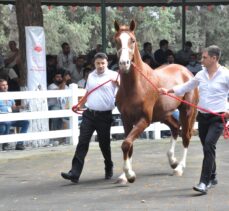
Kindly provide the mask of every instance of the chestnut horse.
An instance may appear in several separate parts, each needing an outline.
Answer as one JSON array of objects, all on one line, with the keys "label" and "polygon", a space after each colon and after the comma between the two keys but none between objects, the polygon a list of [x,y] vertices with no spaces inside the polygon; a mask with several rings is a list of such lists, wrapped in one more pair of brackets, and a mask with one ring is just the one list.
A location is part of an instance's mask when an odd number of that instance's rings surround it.
[{"label": "chestnut horse", "polygon": [[[120,176],[118,181],[122,183],[130,182],[134,182],[136,177],[135,173],[132,169],[132,164],[133,142],[152,122],[161,122],[167,125],[171,130],[172,135],[171,140],[171,146],[167,153],[170,165],[174,170],[174,174],[181,176],[186,165],[186,160],[188,148],[196,115],[196,108],[188,105],[184,104],[168,96],[160,95],[157,88],[161,87],[170,88],[175,85],[182,84],[194,76],[183,66],[175,64],[161,66],[160,68],[153,70],[147,64],[142,61],[138,48],[134,33],[135,23],[132,19],[130,26],[120,26],[115,20],[115,25],[116,33],[114,37],[116,45],[119,60],[120,82],[120,86],[116,96],[117,106],[120,112],[125,132],[125,139],[122,144],[122,148],[124,160],[124,165],[123,167],[124,173]],[[176,141],[179,134],[180,126],[182,129],[181,133],[184,149],[183,156],[180,162],[178,162],[174,154]],[[178,97],[196,105],[198,101],[198,92],[197,89]],[[177,107],[180,113],[179,121],[172,117],[172,113]]]}]

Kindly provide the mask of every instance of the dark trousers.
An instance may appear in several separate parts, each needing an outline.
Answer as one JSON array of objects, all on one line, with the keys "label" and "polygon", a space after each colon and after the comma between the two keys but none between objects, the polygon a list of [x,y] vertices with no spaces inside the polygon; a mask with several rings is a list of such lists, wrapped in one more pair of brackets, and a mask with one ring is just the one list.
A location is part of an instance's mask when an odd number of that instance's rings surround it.
[{"label": "dark trousers", "polygon": [[199,112],[197,117],[198,123],[199,135],[203,148],[203,152],[204,156],[202,165],[202,169],[201,173],[200,182],[202,182],[206,184],[208,184],[210,180],[215,178],[216,176],[216,144],[223,130],[223,124],[221,118],[212,114],[203,114]]},{"label": "dark trousers", "polygon": [[72,168],[71,170],[74,176],[79,177],[80,177],[84,165],[84,161],[89,148],[89,144],[94,131],[96,131],[98,136],[99,146],[103,155],[104,159],[105,166],[105,170],[110,170],[113,166],[113,164],[111,156],[110,137],[110,131],[112,120],[112,115],[111,111],[103,112],[95,112],[87,110],[83,113],[83,118],[80,127],[80,131],[79,140],[78,144],[76,148],[75,154],[72,161]]},{"label": "dark trousers", "polygon": [[[10,133],[10,128],[13,127],[20,127],[20,129],[19,133],[27,133],[29,126],[29,121],[27,120],[17,120],[19,121],[14,121],[2,122],[1,125],[4,126],[4,131],[2,131],[2,135],[3,134],[5,135]],[[24,144],[24,142],[23,141],[19,141],[19,142],[16,143],[18,144]]]}]

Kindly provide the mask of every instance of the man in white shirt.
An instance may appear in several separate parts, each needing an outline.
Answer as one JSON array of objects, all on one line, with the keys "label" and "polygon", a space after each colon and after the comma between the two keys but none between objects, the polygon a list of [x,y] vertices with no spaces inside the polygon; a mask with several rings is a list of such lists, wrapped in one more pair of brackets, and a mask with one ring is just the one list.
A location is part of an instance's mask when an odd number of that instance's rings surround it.
[{"label": "man in white shirt", "polygon": [[57,66],[59,70],[64,71],[62,72],[69,71],[71,73],[76,70],[75,69],[76,55],[76,54],[74,50],[71,50],[69,44],[65,42],[65,43],[62,44],[62,51],[58,54],[57,59]]},{"label": "man in white shirt", "polygon": [[[105,167],[105,179],[110,179],[113,175],[113,164],[111,156],[110,137],[110,131],[112,120],[112,111],[115,106],[115,98],[116,90],[118,83],[116,80],[118,75],[118,73],[107,68],[108,64],[108,59],[106,54],[102,53],[97,53],[94,58],[95,60],[95,70],[89,74],[87,82],[86,87],[87,92],[77,109],[81,108],[86,103],[87,110],[84,111],[80,127],[80,131],[79,142],[77,146],[75,154],[72,161],[72,166],[71,170],[67,173],[62,172],[61,175],[64,179],[77,183],[83,169],[84,163],[85,158],[88,151],[89,147],[90,140],[95,130],[98,135],[99,146],[103,155],[104,159]],[[94,91],[88,96],[88,93],[109,80],[111,80],[110,82],[105,84]]]},{"label": "man in white shirt", "polygon": [[219,64],[219,60],[221,55],[221,51],[218,46],[212,45],[205,49],[202,54],[202,65],[204,66],[203,70],[199,71],[191,80],[181,85],[172,88],[168,90],[164,88],[160,88],[159,91],[161,93],[174,93],[178,96],[181,96],[185,93],[193,89],[198,86],[200,95],[199,102],[198,106],[209,111],[210,112],[204,112],[201,110],[199,110],[197,118],[198,123],[199,135],[203,149],[204,158],[203,159],[201,175],[199,184],[193,187],[194,190],[202,193],[206,194],[208,189],[212,187],[218,183],[216,176],[216,164],[215,159],[216,155],[216,144],[219,138],[222,133],[224,127],[220,116],[217,116],[211,113],[212,112],[220,114],[224,113],[225,118],[229,118],[229,113],[227,110],[227,98],[229,91],[229,70]]}]

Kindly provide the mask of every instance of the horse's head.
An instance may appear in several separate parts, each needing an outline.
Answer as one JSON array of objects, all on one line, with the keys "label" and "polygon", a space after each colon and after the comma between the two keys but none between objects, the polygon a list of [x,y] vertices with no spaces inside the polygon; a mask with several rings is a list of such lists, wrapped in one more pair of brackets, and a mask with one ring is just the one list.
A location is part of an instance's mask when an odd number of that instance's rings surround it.
[{"label": "horse's head", "polygon": [[114,38],[115,40],[117,50],[117,54],[119,61],[119,66],[120,70],[126,73],[128,73],[130,69],[131,63],[131,62],[133,59],[134,54],[135,50],[136,40],[134,33],[135,26],[135,22],[132,20],[130,24],[130,26],[120,26],[117,21],[115,21],[114,26],[116,30],[116,33]]}]

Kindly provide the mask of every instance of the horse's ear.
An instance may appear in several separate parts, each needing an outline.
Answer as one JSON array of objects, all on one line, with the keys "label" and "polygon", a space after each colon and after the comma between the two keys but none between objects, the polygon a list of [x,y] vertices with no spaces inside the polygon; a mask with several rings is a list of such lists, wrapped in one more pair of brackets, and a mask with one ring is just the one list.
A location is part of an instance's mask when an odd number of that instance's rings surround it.
[{"label": "horse's ear", "polygon": [[120,28],[118,23],[115,19],[114,26],[116,31],[119,31]]},{"label": "horse's ear", "polygon": [[132,31],[134,31],[134,30],[136,26],[136,24],[134,20],[133,19],[130,23],[130,25],[129,29]]}]

